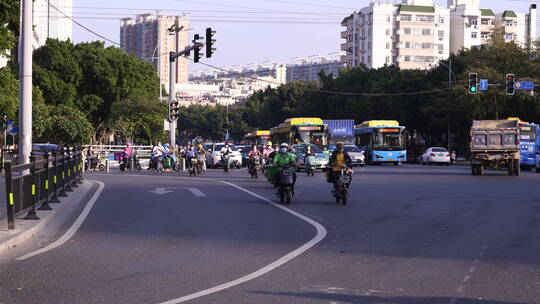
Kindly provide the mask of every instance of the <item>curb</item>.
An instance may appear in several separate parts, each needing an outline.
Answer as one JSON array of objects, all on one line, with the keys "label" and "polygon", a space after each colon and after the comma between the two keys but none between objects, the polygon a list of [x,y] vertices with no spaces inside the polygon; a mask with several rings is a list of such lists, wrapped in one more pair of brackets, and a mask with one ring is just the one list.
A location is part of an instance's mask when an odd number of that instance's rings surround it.
[{"label": "curb", "polygon": [[[86,179],[80,186],[84,188],[75,192],[73,196],[65,198],[59,204],[55,204],[52,206],[58,206],[52,210],[46,213],[42,213],[39,221],[34,225],[26,230],[18,227],[14,231],[7,234],[7,240],[3,241],[0,240],[0,254],[14,248],[27,241],[36,235],[59,214],[63,212],[65,208],[71,205],[74,200],[76,204],[81,202],[80,201],[92,188],[93,183],[89,182]],[[25,224],[31,224],[29,221],[24,224],[19,224],[19,226],[25,226]]]}]

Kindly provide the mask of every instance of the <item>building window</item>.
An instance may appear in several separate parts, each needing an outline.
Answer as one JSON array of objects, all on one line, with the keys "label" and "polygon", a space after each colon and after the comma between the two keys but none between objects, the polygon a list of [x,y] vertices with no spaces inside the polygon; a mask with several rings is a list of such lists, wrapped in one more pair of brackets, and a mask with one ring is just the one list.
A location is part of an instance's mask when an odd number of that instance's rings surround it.
[{"label": "building window", "polygon": [[438,50],[440,51],[444,50],[444,45],[443,44],[439,44],[438,46]]},{"label": "building window", "polygon": [[412,15],[400,15],[400,20],[403,21],[412,21]]},{"label": "building window", "polygon": [[386,49],[390,49],[391,45],[390,41],[389,43],[388,41],[386,44]]},{"label": "building window", "polygon": [[491,25],[491,20],[489,19],[481,19],[481,24],[484,25]]},{"label": "building window", "polygon": [[432,22],[434,21],[434,17],[432,16],[421,15],[417,15],[416,17],[416,21],[421,22]]},{"label": "building window", "polygon": [[490,33],[488,32],[481,32],[481,38],[484,39],[488,39],[490,37]]},{"label": "building window", "polygon": [[438,33],[438,37],[440,38],[444,38],[444,31],[443,30],[439,30]]},{"label": "building window", "polygon": [[412,32],[413,31],[409,28],[405,28],[404,27],[403,32],[405,35],[410,35]]},{"label": "building window", "polygon": [[421,45],[422,49],[431,49],[433,48],[433,44],[429,43],[422,43]]},{"label": "building window", "polygon": [[471,18],[470,20],[470,24],[473,25],[477,25],[478,24],[477,21],[479,21],[475,18]]},{"label": "building window", "polygon": [[386,35],[390,35],[391,31],[391,29],[386,29]]},{"label": "building window", "polygon": [[390,22],[391,20],[391,16],[388,15],[386,18],[387,22]]},{"label": "building window", "polygon": [[411,61],[411,56],[407,55],[405,56],[404,57],[404,61],[408,62]]},{"label": "building window", "polygon": [[422,35],[432,35],[432,30],[430,29],[422,29]]},{"label": "building window", "polygon": [[472,39],[476,39],[477,37],[477,32],[471,32],[471,37]]}]

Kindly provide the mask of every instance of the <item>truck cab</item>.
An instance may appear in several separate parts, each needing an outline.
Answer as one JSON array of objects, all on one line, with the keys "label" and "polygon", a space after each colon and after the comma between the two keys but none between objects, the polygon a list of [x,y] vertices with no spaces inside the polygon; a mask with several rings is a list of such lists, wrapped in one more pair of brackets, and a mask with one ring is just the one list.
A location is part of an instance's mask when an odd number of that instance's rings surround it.
[{"label": "truck cab", "polygon": [[508,170],[508,175],[517,176],[520,174],[520,160],[519,125],[517,121],[507,120],[474,120],[471,130],[471,143],[470,141],[472,175],[483,175],[485,169],[492,169],[497,170],[505,168]]}]

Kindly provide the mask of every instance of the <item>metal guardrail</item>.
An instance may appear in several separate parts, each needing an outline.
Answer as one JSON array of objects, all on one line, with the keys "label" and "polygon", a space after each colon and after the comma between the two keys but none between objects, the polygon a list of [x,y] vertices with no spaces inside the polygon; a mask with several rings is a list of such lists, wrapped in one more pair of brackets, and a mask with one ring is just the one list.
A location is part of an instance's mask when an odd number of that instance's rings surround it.
[{"label": "metal guardrail", "polygon": [[27,211],[26,216],[22,219],[29,220],[39,220],[35,210],[52,210],[50,203],[60,203],[58,197],[63,197],[67,196],[67,192],[73,192],[72,188],[76,187],[83,182],[83,159],[81,150],[73,148],[65,148],[60,152],[54,152],[51,154],[37,155],[33,154],[30,158],[30,164],[12,165],[11,162],[6,162],[5,167],[6,198],[8,223],[8,229],[15,229],[15,217]]}]

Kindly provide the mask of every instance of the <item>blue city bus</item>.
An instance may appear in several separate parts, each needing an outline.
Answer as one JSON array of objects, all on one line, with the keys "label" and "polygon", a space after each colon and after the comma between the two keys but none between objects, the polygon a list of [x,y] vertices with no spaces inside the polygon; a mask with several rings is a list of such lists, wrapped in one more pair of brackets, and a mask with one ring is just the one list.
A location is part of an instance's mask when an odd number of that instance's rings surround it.
[{"label": "blue city bus", "polygon": [[533,169],[536,165],[536,155],[539,151],[540,143],[540,125],[534,123],[530,123],[522,121],[517,118],[507,118],[510,120],[516,120],[519,122],[520,132],[520,166],[525,170]]},{"label": "blue city bus", "polygon": [[371,164],[393,163],[395,165],[399,165],[407,160],[407,140],[405,127],[399,125],[398,121],[386,120],[373,120],[364,122],[355,128],[356,145],[365,152],[366,163]]}]

